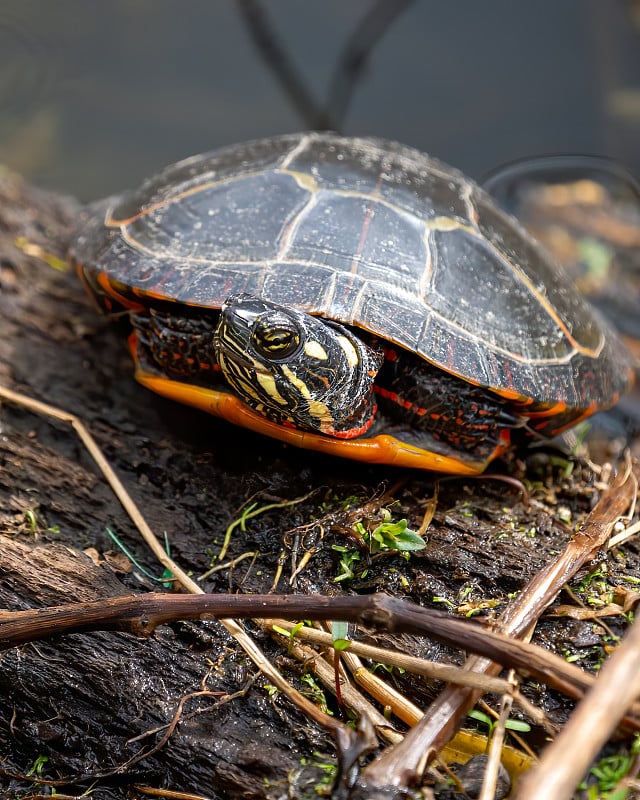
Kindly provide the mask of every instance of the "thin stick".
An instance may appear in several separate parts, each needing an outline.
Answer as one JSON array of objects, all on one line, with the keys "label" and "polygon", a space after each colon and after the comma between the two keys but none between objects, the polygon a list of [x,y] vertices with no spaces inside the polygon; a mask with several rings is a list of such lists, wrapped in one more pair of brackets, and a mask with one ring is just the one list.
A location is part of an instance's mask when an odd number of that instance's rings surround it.
[{"label": "thin stick", "polygon": [[[634,499],[637,485],[629,462],[620,471],[605,494],[588,516],[580,530],[573,535],[560,555],[544,566],[499,618],[499,630],[510,637],[519,638],[535,622],[565,584],[583,565],[596,556],[599,550],[606,545],[616,520],[624,513]],[[426,765],[433,756],[455,733],[468,708],[472,706],[482,692],[474,689],[449,685],[433,703],[423,718],[407,735],[400,745],[386,750],[361,773],[360,780],[367,788],[411,785],[421,776]],[[500,670],[499,659],[471,656],[464,665],[470,670],[496,675]]]},{"label": "thin stick", "polygon": [[[173,574],[187,591],[192,594],[204,594],[203,589],[188,576],[170,557],[147,523],[139,509],[110,465],[97,443],[83,422],[73,414],[0,385],[0,398],[38,414],[59,420],[71,425],[78,435],[144,540],[160,563]],[[261,671],[304,713],[323,728],[336,735],[349,730],[340,722],[328,716],[291,686],[275,668],[235,619],[226,618],[219,620]]]},{"label": "thin stick", "polygon": [[539,764],[525,776],[516,796],[518,800],[566,800],[573,796],[575,788],[602,747],[615,729],[619,720],[640,693],[640,620],[636,620],[622,642],[603,666],[593,687],[576,709],[555,740],[543,754]]}]

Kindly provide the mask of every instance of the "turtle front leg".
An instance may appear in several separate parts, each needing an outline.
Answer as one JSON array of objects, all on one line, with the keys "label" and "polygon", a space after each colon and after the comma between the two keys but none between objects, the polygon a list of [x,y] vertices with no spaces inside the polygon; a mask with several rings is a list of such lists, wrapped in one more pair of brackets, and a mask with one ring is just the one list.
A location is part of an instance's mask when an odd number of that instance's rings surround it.
[{"label": "turtle front leg", "polygon": [[212,311],[202,314],[185,315],[173,313],[169,310],[150,309],[148,313],[131,315],[136,343],[137,360],[144,363],[145,369],[179,377],[194,379],[205,382],[219,372],[213,345],[213,338],[219,315]]},{"label": "turtle front leg", "polygon": [[430,365],[422,359],[409,354],[388,350],[383,368],[379,373],[375,388],[380,409],[392,422],[406,427],[417,433],[424,433],[456,450],[470,451],[477,455],[492,451],[505,441],[505,431],[525,425],[527,419],[513,414],[502,398]]}]

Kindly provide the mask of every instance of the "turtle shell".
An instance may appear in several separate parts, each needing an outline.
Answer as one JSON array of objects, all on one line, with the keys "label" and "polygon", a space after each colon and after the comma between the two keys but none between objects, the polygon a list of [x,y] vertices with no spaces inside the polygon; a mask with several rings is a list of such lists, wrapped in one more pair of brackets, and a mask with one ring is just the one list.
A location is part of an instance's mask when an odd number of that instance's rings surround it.
[{"label": "turtle shell", "polygon": [[542,248],[480,188],[460,172],[412,148],[379,139],[349,138],[327,133],[305,133],[258,140],[199,155],[172,165],[134,191],[89,207],[71,250],[91,281],[102,277],[145,304],[157,298],[204,308],[219,308],[230,294],[248,293],[363,329],[418,354],[431,363],[467,381],[492,390],[507,398],[576,409],[608,406],[628,387],[632,369],[625,349]]}]

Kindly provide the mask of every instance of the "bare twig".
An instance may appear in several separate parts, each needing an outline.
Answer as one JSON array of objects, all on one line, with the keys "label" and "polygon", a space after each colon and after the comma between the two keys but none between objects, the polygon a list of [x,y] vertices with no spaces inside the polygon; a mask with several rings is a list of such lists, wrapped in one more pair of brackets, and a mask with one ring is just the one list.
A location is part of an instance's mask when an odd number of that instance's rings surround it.
[{"label": "bare twig", "polygon": [[[144,540],[160,563],[173,574],[184,588],[191,594],[204,594],[202,588],[187,575],[170,557],[147,523],[137,506],[112,468],[95,440],[83,422],[73,414],[0,385],[0,398],[28,409],[33,412],[68,423],[75,430]],[[346,748],[356,735],[341,722],[327,715],[290,685],[265,656],[253,640],[235,620],[230,618],[219,618],[219,620],[257,666],[300,710],[321,727],[336,737],[339,749]]]},{"label": "bare twig", "polygon": [[236,4],[253,42],[268,68],[272,71],[295,109],[300,115],[306,127],[319,130],[324,113],[299,76],[299,71],[293,63],[272,26],[265,10],[257,0],[236,0]]},{"label": "bare twig", "polygon": [[320,121],[322,128],[340,130],[342,126],[354,91],[358,82],[368,66],[371,54],[379,41],[388,31],[396,20],[400,16],[411,6],[414,0],[378,0],[367,12],[349,37],[332,78],[324,111]]},{"label": "bare twig", "polygon": [[[565,583],[606,544],[616,521],[627,509],[635,496],[636,482],[631,476],[631,467],[628,463],[626,468],[620,471],[607,492],[588,516],[583,526],[571,539],[562,553],[540,571],[500,618],[500,630],[511,637],[521,637],[552,601]],[[366,790],[388,787],[403,787],[415,784],[420,778],[425,767],[442,746],[452,737],[469,709],[480,695],[480,691],[466,687],[449,686],[441,693],[420,722],[407,735],[401,744],[385,751],[362,772],[360,785]],[[500,669],[500,663],[488,657],[471,656],[464,665],[470,670],[495,675]]]},{"label": "bare twig", "polygon": [[[461,619],[382,594],[363,596],[329,597],[318,595],[224,595],[202,594],[195,596],[149,592],[143,595],[120,596],[98,601],[71,604],[49,608],[20,611],[0,611],[0,649],[50,636],[89,630],[129,630],[139,635],[150,634],[158,625],[182,619],[193,619],[211,616],[221,620],[233,616],[239,618],[267,618],[282,617],[316,620],[338,619],[389,632],[425,635],[446,645],[480,653],[485,659],[516,668],[520,674],[542,681],[571,697],[580,698],[593,685],[594,677],[539,646],[520,642],[471,620]],[[635,729],[640,723],[640,703],[633,710],[637,720],[629,719],[627,723]],[[480,694],[483,689],[469,689]]]},{"label": "bare twig", "polygon": [[[524,777],[516,796],[517,800],[568,800],[595,757],[617,726],[619,720],[640,694],[640,620],[636,620],[621,643],[604,665],[594,686],[577,708],[558,736],[543,754],[539,764]],[[571,758],[566,757],[570,751]]]},{"label": "bare twig", "polygon": [[365,14],[348,38],[331,80],[326,104],[318,103],[300,76],[300,70],[296,67],[278,36],[262,4],[256,0],[236,0],[239,11],[256,48],[308,128],[319,130],[341,130],[354,91],[369,62],[373,50],[398,17],[412,4],[413,0],[377,0]]}]

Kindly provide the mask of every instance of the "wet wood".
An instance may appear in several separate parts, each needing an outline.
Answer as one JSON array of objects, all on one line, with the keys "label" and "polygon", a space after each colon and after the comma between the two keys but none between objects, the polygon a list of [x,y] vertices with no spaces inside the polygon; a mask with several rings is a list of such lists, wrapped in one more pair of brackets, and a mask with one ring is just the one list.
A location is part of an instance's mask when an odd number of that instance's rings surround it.
[{"label": "wet wood", "polygon": [[[209,798],[267,797],[269,783],[287,785],[289,771],[299,768],[302,756],[318,749],[333,752],[332,743],[291,708],[262,690],[238,695],[256,679],[255,671],[216,622],[162,628],[151,638],[116,632],[77,634],[8,650],[0,662],[0,793],[26,789],[35,779],[24,776],[39,756],[47,756],[42,776],[60,786],[87,787],[99,774],[111,797],[124,797],[133,780],[205,792]],[[193,496],[203,487],[185,486],[198,467],[162,438],[162,413],[134,383],[121,333],[96,316],[73,273],[60,271],[76,205],[71,201],[32,189],[16,176],[0,172],[0,382],[77,414],[86,422],[158,530],[184,530],[183,551],[195,553],[190,567],[206,565],[205,543],[189,545],[189,536],[201,511]],[[12,610],[112,598],[148,587],[146,579],[112,559],[116,571],[97,554],[117,550],[104,530],[109,526],[141,554],[128,519],[70,427],[6,404],[1,409],[0,466],[0,544],[0,606]],[[212,694],[188,700],[181,723],[163,749],[126,767],[128,761],[150,751],[172,719],[182,697],[205,687]],[[243,494],[228,492],[232,503],[239,506],[244,498]],[[238,479],[218,476],[218,488]],[[217,513],[215,507],[205,510],[210,523]],[[204,483],[213,478],[203,463]],[[82,551],[89,547],[98,564]],[[162,471],[174,459],[173,470]]]}]

